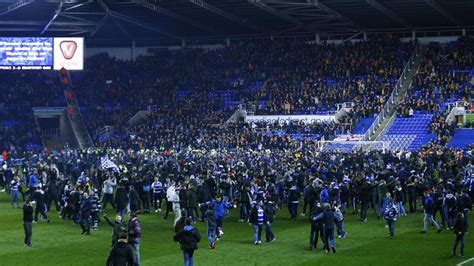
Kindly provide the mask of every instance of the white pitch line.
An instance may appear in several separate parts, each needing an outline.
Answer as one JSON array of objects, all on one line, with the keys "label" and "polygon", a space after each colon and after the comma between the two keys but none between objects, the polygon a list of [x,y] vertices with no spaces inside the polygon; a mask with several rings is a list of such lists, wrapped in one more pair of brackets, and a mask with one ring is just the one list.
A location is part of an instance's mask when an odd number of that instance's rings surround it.
[{"label": "white pitch line", "polygon": [[457,266],[461,266],[469,262],[474,260],[474,256],[473,258],[471,258],[456,265]]}]

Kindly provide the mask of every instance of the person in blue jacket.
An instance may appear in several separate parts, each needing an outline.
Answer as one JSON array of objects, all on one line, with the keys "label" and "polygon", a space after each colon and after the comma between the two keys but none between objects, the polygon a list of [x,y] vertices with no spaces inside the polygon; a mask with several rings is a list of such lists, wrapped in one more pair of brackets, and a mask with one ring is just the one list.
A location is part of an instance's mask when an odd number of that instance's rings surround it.
[{"label": "person in blue jacket", "polygon": [[331,247],[332,252],[336,254],[334,235],[334,231],[335,223],[337,220],[335,213],[331,210],[331,206],[329,204],[325,204],[324,209],[324,211],[320,214],[318,216],[312,217],[312,221],[315,222],[322,220],[324,228],[324,248],[326,251],[326,253],[329,253]]},{"label": "person in blue jacket", "polygon": [[329,189],[327,184],[325,182],[324,187],[321,191],[320,194],[319,202],[322,203],[329,203]]},{"label": "person in blue jacket", "polygon": [[430,223],[437,229],[437,233],[438,233],[442,232],[440,227],[434,219],[433,217],[434,209],[434,202],[430,192],[426,191],[424,193],[425,198],[423,199],[424,215],[424,224],[423,231],[420,233],[426,233],[427,230]]},{"label": "person in blue jacket", "polygon": [[217,237],[216,239],[218,242],[224,233],[222,229],[223,225],[223,222],[225,215],[227,209],[231,209],[233,207],[228,201],[224,201],[221,195],[218,195],[215,200],[210,201],[212,202],[203,203],[206,205],[213,205],[214,207],[215,216],[216,220],[216,235]]}]

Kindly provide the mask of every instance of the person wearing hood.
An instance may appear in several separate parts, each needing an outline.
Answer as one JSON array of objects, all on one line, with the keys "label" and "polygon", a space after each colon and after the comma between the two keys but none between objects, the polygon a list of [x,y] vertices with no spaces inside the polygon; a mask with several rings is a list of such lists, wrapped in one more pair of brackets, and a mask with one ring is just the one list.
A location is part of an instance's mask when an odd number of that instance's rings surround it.
[{"label": "person wearing hood", "polygon": [[106,263],[107,266],[131,266],[135,264],[134,260],[134,256],[132,247],[127,243],[127,233],[125,232],[121,232],[118,238],[118,240],[116,244],[114,244],[111,250]]},{"label": "person wearing hood", "polygon": [[175,242],[180,242],[181,250],[183,251],[184,263],[185,266],[193,266],[193,262],[194,254],[195,250],[198,249],[198,244],[201,239],[198,229],[193,227],[191,219],[187,219],[185,224],[186,224],[183,230],[175,234],[173,238]]}]

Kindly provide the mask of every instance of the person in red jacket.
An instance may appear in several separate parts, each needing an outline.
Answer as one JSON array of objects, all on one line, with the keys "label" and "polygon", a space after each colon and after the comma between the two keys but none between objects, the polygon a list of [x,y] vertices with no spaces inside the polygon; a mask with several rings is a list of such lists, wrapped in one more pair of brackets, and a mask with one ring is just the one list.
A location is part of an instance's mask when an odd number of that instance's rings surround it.
[{"label": "person in red jacket", "polygon": [[140,264],[139,246],[141,237],[141,226],[136,213],[134,212],[133,211],[130,215],[130,219],[128,225],[128,233],[129,237],[128,242],[132,247],[134,252],[134,264],[135,266],[139,266]]}]

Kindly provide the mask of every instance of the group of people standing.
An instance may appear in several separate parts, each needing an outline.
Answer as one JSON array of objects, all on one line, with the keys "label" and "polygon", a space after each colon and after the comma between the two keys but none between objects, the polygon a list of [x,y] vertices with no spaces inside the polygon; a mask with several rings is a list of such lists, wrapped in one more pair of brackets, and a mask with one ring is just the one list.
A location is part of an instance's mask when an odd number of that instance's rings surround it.
[{"label": "group of people standing", "polygon": [[[8,166],[2,172],[3,176],[11,177],[6,190],[11,193],[13,208],[21,195],[31,202],[25,205],[25,245],[31,245],[31,222],[35,221],[33,214],[29,215],[32,209],[47,222],[51,213],[51,207],[60,212],[61,218],[72,220],[81,226],[83,235],[91,234],[90,230],[99,227],[101,211],[111,204],[117,214],[115,221],[105,220],[114,228],[113,245],[118,250],[125,240],[131,245],[134,264],[139,264],[139,249],[141,229],[137,214],[159,213],[166,207],[162,218],[167,219],[169,211],[174,213],[174,226],[177,234],[175,238],[184,248],[186,261],[192,261],[193,254],[189,247],[197,246],[200,236],[193,223],[207,221],[207,237],[209,248],[213,249],[224,234],[224,221],[230,210],[237,207],[240,222],[251,223],[253,230],[253,244],[262,245],[262,234],[265,229],[265,242],[274,242],[276,238],[272,228],[277,211],[287,207],[291,220],[300,219],[298,209],[303,207],[301,215],[305,215],[309,206],[310,232],[310,249],[317,248],[318,239],[322,239],[324,251],[336,253],[335,232],[341,239],[346,237],[344,216],[351,212],[359,214],[362,222],[367,222],[369,209],[373,209],[377,217],[386,220],[390,238],[395,236],[395,225],[398,218],[415,211],[420,202],[424,207],[424,233],[430,223],[441,230],[435,216],[440,213],[442,226],[454,230],[457,236],[455,248],[460,244],[463,256],[463,235],[468,229],[468,213],[474,188],[473,165],[470,153],[432,146],[418,153],[341,152],[306,149],[291,152],[241,151],[237,153],[221,151],[207,153],[184,151],[165,155],[155,151],[137,153],[127,152],[117,155],[104,150],[93,152],[73,151],[58,158],[43,156],[36,156],[40,161]],[[118,170],[105,169],[95,164],[105,154],[115,160]],[[128,213],[131,217],[128,225],[122,225]],[[128,254],[125,248],[112,254]],[[184,240],[191,235],[195,240]],[[74,156],[78,156],[80,160],[73,161]]]}]

